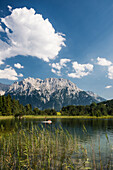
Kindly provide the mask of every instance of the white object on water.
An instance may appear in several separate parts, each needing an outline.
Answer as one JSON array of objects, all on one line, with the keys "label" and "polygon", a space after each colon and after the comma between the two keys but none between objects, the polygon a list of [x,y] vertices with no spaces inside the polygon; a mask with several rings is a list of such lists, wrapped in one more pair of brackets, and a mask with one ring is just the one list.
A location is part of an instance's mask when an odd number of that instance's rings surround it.
[{"label": "white object on water", "polygon": [[42,121],[42,123],[46,123],[51,124],[53,122],[50,120],[46,120],[48,121]]}]

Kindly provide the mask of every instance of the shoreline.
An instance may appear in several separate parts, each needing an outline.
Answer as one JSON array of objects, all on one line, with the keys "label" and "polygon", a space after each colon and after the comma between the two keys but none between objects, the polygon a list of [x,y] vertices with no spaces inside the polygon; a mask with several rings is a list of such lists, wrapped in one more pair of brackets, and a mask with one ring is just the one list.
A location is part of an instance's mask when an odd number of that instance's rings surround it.
[{"label": "shoreline", "polygon": [[45,116],[41,115],[43,116],[39,115],[37,116],[35,115],[27,115],[23,116],[23,118],[30,119],[45,119],[46,116],[46,119],[51,118],[55,119],[53,118],[57,119],[55,118],[69,118],[82,119],[113,119],[113,116],[103,116],[99,117],[93,116],[57,116],[43,115]]},{"label": "shoreline", "polygon": [[16,117],[12,116],[0,116],[0,120],[9,119],[14,119]]},{"label": "shoreline", "polygon": [[[46,119],[51,119],[49,118],[53,119],[62,118],[68,119],[66,118],[71,119],[73,119],[71,118],[76,119],[113,119],[113,116],[102,116],[98,117],[94,116],[58,116],[54,115],[56,116],[44,115],[26,115],[22,116],[22,118],[27,119],[45,119],[46,116]],[[15,117],[13,116],[0,116],[0,120],[11,119],[15,119]]]}]

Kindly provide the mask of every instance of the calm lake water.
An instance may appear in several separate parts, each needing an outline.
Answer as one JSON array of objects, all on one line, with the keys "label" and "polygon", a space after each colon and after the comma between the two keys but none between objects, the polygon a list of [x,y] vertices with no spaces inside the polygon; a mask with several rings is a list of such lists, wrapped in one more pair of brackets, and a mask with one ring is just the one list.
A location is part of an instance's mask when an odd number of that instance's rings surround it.
[{"label": "calm lake water", "polygon": [[100,159],[99,158],[99,148],[100,146],[101,158],[104,164],[108,163],[109,159],[113,159],[113,119],[50,119],[52,120],[52,124],[46,124],[42,123],[43,119],[25,119],[17,120],[19,119],[15,119],[13,120],[0,120],[0,126],[3,130],[4,128],[3,132],[0,131],[2,133],[9,133],[9,131],[13,131],[17,126],[19,128],[21,122],[21,124],[23,129],[26,128],[27,128],[31,129],[32,125],[35,126],[42,128],[42,127],[47,128],[51,130],[55,127],[57,128],[61,127],[65,130],[68,130],[73,136],[77,138],[80,143],[81,144],[82,144],[86,149],[87,147],[89,158],[91,153],[92,155],[92,148],[96,155],[96,160]]}]

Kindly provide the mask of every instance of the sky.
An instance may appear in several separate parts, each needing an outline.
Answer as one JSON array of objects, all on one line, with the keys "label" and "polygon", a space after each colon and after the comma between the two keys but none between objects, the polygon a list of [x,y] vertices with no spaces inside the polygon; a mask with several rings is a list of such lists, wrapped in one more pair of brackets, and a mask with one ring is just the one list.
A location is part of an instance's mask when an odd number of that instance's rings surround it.
[{"label": "sky", "polygon": [[75,83],[80,89],[87,91],[92,91],[107,99],[113,99],[113,1],[111,0],[56,0],[0,0],[0,83],[11,84],[16,81],[20,81],[28,77],[44,79],[52,77],[57,78],[63,78],[68,79]]}]

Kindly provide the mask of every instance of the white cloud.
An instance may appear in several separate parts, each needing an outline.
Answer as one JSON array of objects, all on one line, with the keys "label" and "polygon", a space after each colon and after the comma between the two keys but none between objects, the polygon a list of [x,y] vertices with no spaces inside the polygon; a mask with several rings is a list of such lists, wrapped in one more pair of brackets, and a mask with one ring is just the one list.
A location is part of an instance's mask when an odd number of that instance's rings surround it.
[{"label": "white cloud", "polygon": [[66,63],[72,61],[69,59],[63,58],[65,59],[60,59],[59,63],[54,63],[50,64],[51,67],[56,69],[60,71],[62,68],[67,66]]},{"label": "white cloud", "polygon": [[20,73],[18,76],[19,77],[23,77],[23,74]]},{"label": "white cloud", "polygon": [[0,61],[0,65],[4,64],[4,62],[2,61]]},{"label": "white cloud", "polygon": [[20,74],[18,75],[14,69],[12,67],[8,67],[8,68],[3,69],[5,70],[0,70],[0,79],[4,79],[13,80],[18,80],[18,77],[22,77],[22,74]]},{"label": "white cloud", "polygon": [[91,61],[93,62],[94,60],[92,57]]},{"label": "white cloud", "polygon": [[10,12],[12,11],[12,7],[9,5],[7,6]]},{"label": "white cloud", "polygon": [[10,65],[6,65],[7,68],[11,66]]},{"label": "white cloud", "polygon": [[88,72],[81,72],[77,73],[68,73],[68,77],[77,78],[81,78],[88,75],[90,73]]},{"label": "white cloud", "polygon": [[63,58],[65,59],[60,59],[60,65],[66,67],[66,63],[72,61],[69,59]]},{"label": "white cloud", "polygon": [[[51,71],[59,76],[61,76],[61,69],[68,66],[65,64],[71,61],[70,59],[63,58],[65,59],[60,59],[59,63],[55,63],[49,64],[52,68]],[[53,68],[54,68],[54,69],[53,70]],[[55,69],[56,69],[56,70],[55,71]]]},{"label": "white cloud", "polygon": [[[51,59],[55,59],[62,47],[63,46],[65,46],[64,40],[65,41],[64,35],[60,33],[56,33],[55,30],[52,25],[49,21],[48,19],[44,19],[41,14],[36,14],[35,10],[31,8],[32,9],[28,9],[25,7],[23,8],[17,8],[11,11],[11,15],[8,16],[4,18],[1,18],[2,24],[3,22],[6,26],[5,32],[7,33],[8,39],[8,43],[4,42],[0,39],[0,61],[7,59],[5,58],[10,58],[19,55],[29,56],[28,55],[37,57],[38,58],[42,59],[47,62]],[[9,31],[9,29],[11,30],[13,31]]]},{"label": "white cloud", "polygon": [[108,77],[109,79],[113,79],[113,66],[109,66],[108,69]]},{"label": "white cloud", "polygon": [[4,30],[0,24],[0,32],[4,32]]},{"label": "white cloud", "polygon": [[52,68],[54,68],[58,70],[61,70],[62,66],[61,67],[60,63],[53,63],[51,64]]},{"label": "white cloud", "polygon": [[56,75],[56,70],[52,69],[51,68],[51,72],[55,73]]},{"label": "white cloud", "polygon": [[93,71],[93,65],[88,63],[89,64],[80,64],[77,62],[73,62],[72,65],[73,63],[73,67],[75,71],[81,71],[81,72],[86,70],[91,71]]},{"label": "white cloud", "polygon": [[51,69],[51,72],[55,73],[57,76],[61,76],[61,71],[58,70],[57,72],[55,69]]},{"label": "white cloud", "polygon": [[97,64],[103,66],[109,66],[113,63],[105,58],[102,58],[98,57],[97,60]]},{"label": "white cloud", "polygon": [[68,76],[74,78],[81,78],[90,74],[93,70],[93,65],[88,63],[89,64],[80,64],[77,62],[73,62],[72,64],[75,72],[73,73],[68,73]]},{"label": "white cloud", "polygon": [[107,88],[108,89],[112,87],[113,86],[109,85],[104,88]]},{"label": "white cloud", "polygon": [[25,67],[20,64],[21,63],[16,63],[15,65],[14,63],[14,67],[18,68],[19,69],[23,68]]}]

